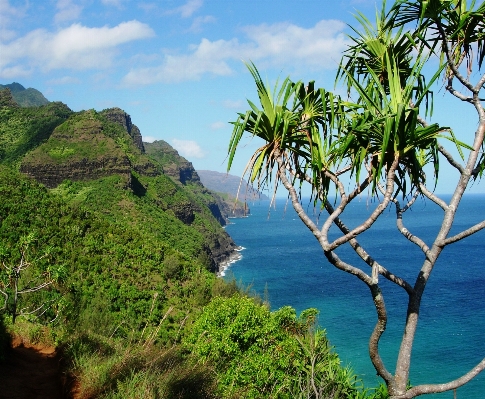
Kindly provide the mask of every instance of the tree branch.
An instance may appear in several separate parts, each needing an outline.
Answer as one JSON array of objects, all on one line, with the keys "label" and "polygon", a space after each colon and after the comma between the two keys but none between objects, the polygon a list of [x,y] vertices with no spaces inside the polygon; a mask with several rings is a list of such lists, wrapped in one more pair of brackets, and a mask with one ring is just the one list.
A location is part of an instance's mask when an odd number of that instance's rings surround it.
[{"label": "tree branch", "polygon": [[403,223],[402,216],[405,211],[401,209],[399,201],[395,200],[394,201],[396,208],[396,221],[397,227],[401,234],[407,239],[419,247],[425,255],[429,252],[429,248],[423,240],[418,237],[414,235],[405,227]]},{"label": "tree branch", "polygon": [[421,193],[426,197],[439,206],[445,211],[449,210],[448,209],[448,204],[433,193],[427,189],[427,187],[423,184],[421,184],[419,188]]},{"label": "tree branch", "polygon": [[386,328],[387,322],[387,314],[383,296],[378,284],[373,283],[373,279],[360,269],[350,265],[342,260],[332,251],[324,251],[326,257],[329,262],[337,268],[350,274],[354,275],[366,284],[367,284],[371,291],[378,318],[378,319],[369,340],[369,354],[372,362],[378,374],[387,382],[391,381],[393,378],[392,374],[386,368],[379,354],[379,350],[378,346],[380,339]]},{"label": "tree branch", "polygon": [[383,200],[366,220],[357,227],[346,234],[330,243],[328,241],[328,232],[335,219],[341,214],[347,204],[343,199],[341,203],[333,213],[332,213],[324,224],[321,231],[325,250],[332,250],[345,243],[370,228],[380,215],[384,211],[391,200],[391,197],[394,190],[394,183],[395,171],[399,162],[399,157],[396,155],[387,172],[387,176],[386,193]]},{"label": "tree branch", "polygon": [[[395,275],[389,271],[370,256],[367,252],[359,243],[355,237],[349,241],[350,245],[363,261],[370,266],[374,270],[376,269],[378,273],[384,277],[388,280],[394,283],[402,288],[410,295],[413,291],[412,286],[405,280]],[[337,217],[334,222],[336,226],[340,229],[343,234],[347,234],[349,230],[340,218]],[[333,208],[330,203],[326,200],[325,207],[329,214],[333,213]]]},{"label": "tree branch", "polygon": [[460,174],[464,172],[464,167],[456,161],[448,151],[440,144],[438,146],[438,150],[445,158],[449,163],[449,164],[457,169],[460,173]]},{"label": "tree branch", "polygon": [[[381,275],[391,282],[401,287],[410,295],[413,291],[412,286],[405,280],[395,275],[380,264],[373,258],[367,252],[359,243],[355,237],[349,241],[350,245],[362,260],[374,270],[377,270],[377,273]],[[313,185],[312,178],[308,175],[296,172],[287,165],[286,168],[292,176],[302,179]],[[338,216],[334,221],[335,224],[343,234],[349,233],[349,229]],[[320,197],[320,199],[324,204],[325,208],[329,214],[333,214],[334,209],[328,200]],[[410,201],[406,206],[404,212],[411,205]]]},{"label": "tree branch", "polygon": [[453,60],[452,54],[448,44],[449,39],[446,34],[444,30],[440,20],[436,20],[435,22],[438,29],[442,37],[442,41],[443,49],[446,55],[448,65],[453,73],[454,76],[459,80],[461,84],[467,88],[473,93],[477,93],[476,89],[473,86],[459,71]]},{"label": "tree branch", "polygon": [[279,149],[275,150],[276,159],[278,166],[278,176],[280,180],[289,193],[291,198],[292,204],[295,210],[300,218],[303,222],[310,230],[319,241],[320,241],[321,234],[319,228],[315,225],[311,219],[305,212],[299,201],[298,195],[294,187],[288,180],[286,176],[286,166]]},{"label": "tree branch", "polygon": [[[485,84],[485,73],[478,82],[476,86],[475,87],[477,94],[480,91]],[[480,101],[485,101],[485,99],[480,99]]]},{"label": "tree branch", "polygon": [[483,221],[463,231],[462,232],[451,237],[446,238],[444,241],[444,245],[446,245],[451,244],[467,237],[485,228],[485,221]]},{"label": "tree branch", "polygon": [[53,281],[47,281],[49,282],[45,282],[36,287],[30,288],[25,288],[21,290],[18,291],[18,294],[22,294],[26,293],[35,292],[40,290],[44,288],[53,283]]},{"label": "tree branch", "polygon": [[448,83],[445,88],[446,90],[454,96],[462,101],[470,103],[474,102],[473,101],[473,97],[471,97],[464,95],[455,89],[453,87],[452,83],[453,79],[453,75],[448,78]]},{"label": "tree branch", "polygon": [[[461,173],[463,173],[464,169],[464,167],[456,161],[450,153],[440,144],[438,144],[438,150],[447,160],[447,161]],[[424,127],[430,126],[429,125],[422,117],[418,115],[418,120],[420,124]]]},{"label": "tree branch", "polygon": [[415,386],[408,390],[404,396],[402,396],[402,399],[411,399],[415,397],[415,396],[432,393],[439,393],[451,390],[462,386],[471,380],[481,372],[485,369],[485,358],[467,373],[461,377],[450,382],[442,384],[427,384]]}]

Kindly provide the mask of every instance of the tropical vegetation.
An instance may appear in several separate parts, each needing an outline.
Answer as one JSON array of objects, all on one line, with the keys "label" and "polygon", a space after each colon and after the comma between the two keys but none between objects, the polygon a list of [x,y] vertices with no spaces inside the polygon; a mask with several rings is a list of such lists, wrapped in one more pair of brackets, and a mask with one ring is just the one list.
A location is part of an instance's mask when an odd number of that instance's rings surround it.
[{"label": "tropical vegetation", "polygon": [[[199,182],[193,168],[164,143],[146,144],[146,152],[123,125],[113,120],[113,115],[125,117],[121,110],[73,112],[63,103],[51,103],[38,107],[19,107],[8,97],[0,108],[0,297],[0,360],[8,362],[12,352],[5,349],[12,334],[26,342],[52,345],[61,350],[68,394],[77,398],[202,398],[323,397],[343,398],[366,395],[353,373],[342,365],[322,332],[315,329],[315,311],[310,310],[297,317],[293,309],[285,308],[271,312],[268,304],[249,296],[235,283],[216,278],[217,264],[236,247],[221,225],[225,221],[217,205],[219,200]],[[217,347],[230,339],[235,350],[225,352]],[[232,323],[234,311],[239,312],[238,323]]]}]

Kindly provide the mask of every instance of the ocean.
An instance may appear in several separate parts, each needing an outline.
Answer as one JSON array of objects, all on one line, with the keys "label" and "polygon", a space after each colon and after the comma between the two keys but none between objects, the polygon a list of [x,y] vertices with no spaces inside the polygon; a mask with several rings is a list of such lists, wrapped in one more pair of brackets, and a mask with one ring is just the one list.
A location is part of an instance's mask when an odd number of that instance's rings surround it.
[{"label": "ocean", "polygon": [[[327,262],[317,241],[297,216],[288,200],[278,199],[274,208],[266,201],[250,203],[251,216],[232,220],[226,229],[237,244],[242,247],[239,261],[231,263],[224,274],[226,279],[234,278],[263,297],[265,290],[273,310],[289,304],[298,311],[311,307],[319,309],[319,325],[326,330],[328,337],[344,364],[349,364],[367,387],[376,386],[380,381],[368,357],[368,339],[376,321],[375,308],[368,288],[358,279],[336,269]],[[418,329],[413,349],[410,379],[411,384],[440,383],[457,378],[472,368],[485,357],[485,230],[444,249],[430,279],[423,298]],[[419,248],[402,237],[396,228],[394,207],[389,207],[372,228],[359,237],[359,242],[375,259],[392,272],[407,279],[412,285],[423,260],[423,255]],[[380,344],[381,355],[389,371],[393,372],[405,321],[407,297],[403,291],[381,278],[381,284],[388,311],[388,326]],[[430,201],[418,199],[411,210],[405,213],[403,221],[410,232],[422,238],[430,245],[440,226],[442,210]],[[485,218],[485,195],[468,195],[461,203],[452,233],[461,231]],[[354,227],[377,206],[364,195],[359,201],[355,200],[342,218],[348,226]],[[485,371],[469,383],[457,390],[457,399],[481,399],[485,397]],[[302,201],[306,209],[319,224],[323,224],[324,216],[307,201]],[[336,251],[341,258],[350,262],[359,261],[351,249],[343,248]],[[453,399],[453,391],[426,397],[436,399]]]}]

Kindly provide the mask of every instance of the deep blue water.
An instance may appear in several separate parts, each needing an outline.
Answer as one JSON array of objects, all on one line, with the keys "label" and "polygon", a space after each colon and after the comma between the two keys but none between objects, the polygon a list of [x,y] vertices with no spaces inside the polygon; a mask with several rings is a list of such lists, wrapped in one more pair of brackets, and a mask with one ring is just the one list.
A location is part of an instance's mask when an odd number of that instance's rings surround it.
[{"label": "deep blue water", "polygon": [[[234,277],[246,285],[250,284],[254,290],[262,296],[266,286],[272,309],[291,304],[298,312],[311,306],[320,309],[319,322],[344,362],[349,364],[368,386],[376,386],[379,380],[368,357],[367,342],[376,320],[375,310],[369,290],[362,282],[328,264],[317,241],[296,215],[291,205],[284,200],[277,200],[276,207],[270,209],[269,202],[250,203],[251,216],[241,219],[230,219],[234,224],[227,226],[227,230],[238,245],[244,247],[241,260],[230,266],[225,278]],[[485,355],[485,232],[480,232],[462,241],[445,248],[433,272],[424,295],[416,339],[414,345],[410,378],[412,384],[445,382],[456,378],[476,365]],[[391,271],[407,279],[412,285],[423,260],[422,251],[402,237],[395,226],[394,207],[388,209],[375,225],[358,240],[374,258]],[[392,284],[384,282],[382,287],[389,315],[388,327],[381,341],[381,354],[389,371],[393,372],[406,314],[406,294]],[[424,238],[429,245],[439,228],[442,210],[429,201],[418,200],[411,210],[405,213],[404,224],[413,234]],[[457,232],[485,218],[485,195],[474,195],[466,197],[460,206],[453,230]],[[457,399],[481,399],[485,397],[485,371],[457,392]],[[375,203],[367,203],[365,197],[354,205],[342,219],[350,227],[354,226],[374,209]],[[352,250],[340,249],[336,252],[344,259],[352,262],[358,260]],[[452,392],[431,396],[437,399],[453,398]],[[318,214],[311,205],[307,209],[318,220]]]}]

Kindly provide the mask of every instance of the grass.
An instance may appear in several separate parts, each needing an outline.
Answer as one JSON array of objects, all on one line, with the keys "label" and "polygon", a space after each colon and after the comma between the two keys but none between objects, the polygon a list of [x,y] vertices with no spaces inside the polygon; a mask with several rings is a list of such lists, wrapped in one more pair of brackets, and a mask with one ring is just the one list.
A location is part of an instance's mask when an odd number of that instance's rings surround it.
[{"label": "grass", "polygon": [[209,399],[214,398],[215,387],[214,372],[210,367],[199,365],[188,357],[184,356],[178,346],[166,347],[160,347],[148,338],[144,340],[131,341],[127,339],[105,337],[91,333],[78,335],[65,345],[64,353],[71,360],[67,370],[78,383],[77,399],[100,398],[112,399],[119,398],[152,398]]}]

